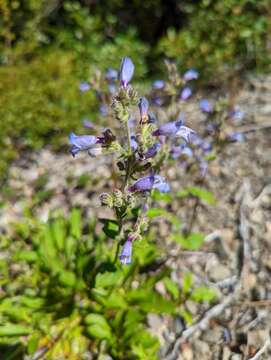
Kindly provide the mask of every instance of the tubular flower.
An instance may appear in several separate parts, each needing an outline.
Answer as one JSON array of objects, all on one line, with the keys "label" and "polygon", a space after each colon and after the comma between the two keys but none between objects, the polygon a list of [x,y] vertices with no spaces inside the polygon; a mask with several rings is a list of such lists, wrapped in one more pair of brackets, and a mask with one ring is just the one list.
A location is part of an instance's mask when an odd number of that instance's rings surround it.
[{"label": "tubular flower", "polygon": [[79,89],[81,92],[85,92],[89,90],[90,90],[91,86],[90,85],[88,82],[81,82],[79,85]]},{"label": "tubular flower", "polygon": [[154,182],[153,189],[156,189],[163,193],[169,192],[170,191],[170,187],[168,183],[166,182],[164,178],[158,175],[155,175],[155,180]]},{"label": "tubular flower", "polygon": [[169,185],[166,182],[161,176],[157,175],[151,175],[139,179],[131,186],[127,189],[131,192],[144,192],[149,191],[153,189],[157,189],[162,192],[168,192],[170,189]]},{"label": "tubular flower", "polygon": [[244,134],[239,132],[234,132],[229,135],[228,136],[228,140],[232,142],[244,142],[245,138]]},{"label": "tubular flower", "polygon": [[160,142],[157,142],[151,146],[145,153],[144,155],[144,159],[148,159],[156,156],[159,151],[161,147],[161,146]]},{"label": "tubular flower", "polygon": [[148,175],[150,176],[146,176],[139,179],[131,186],[130,186],[128,190],[131,192],[135,192],[137,191],[141,192],[150,191],[152,188],[155,180],[155,176],[153,175]]},{"label": "tubular flower", "polygon": [[192,69],[191,69],[187,71],[186,71],[183,76],[184,81],[186,82],[191,80],[198,79],[199,74],[196,70]]},{"label": "tubular flower", "polygon": [[199,104],[200,108],[201,111],[207,113],[212,113],[214,109],[213,110],[213,105],[206,99],[202,99]]},{"label": "tubular flower", "polygon": [[114,81],[117,80],[118,76],[118,74],[117,70],[110,68],[109,67],[105,75],[106,80],[110,81]]},{"label": "tubular flower", "polygon": [[132,61],[129,57],[124,57],[122,60],[121,66],[120,69],[120,73],[119,78],[120,76],[120,82],[123,87],[125,87],[128,85],[132,78],[134,71],[134,65]]},{"label": "tubular flower", "polygon": [[193,150],[185,144],[181,144],[181,145],[173,147],[170,152],[173,159],[175,160],[181,155],[185,155],[189,157],[192,157],[193,155]]},{"label": "tubular flower", "polygon": [[138,146],[137,142],[136,137],[135,135],[131,135],[131,148],[134,153],[138,148]]},{"label": "tubular flower", "polygon": [[195,131],[190,128],[185,126],[181,126],[177,132],[176,135],[176,137],[180,137],[184,139],[187,142],[189,142],[191,138],[191,135],[196,133],[195,132]]},{"label": "tubular flower", "polygon": [[188,99],[192,94],[192,91],[190,87],[185,87],[181,92],[180,99],[184,101]]},{"label": "tubular flower", "polygon": [[151,134],[154,136],[174,136],[181,127],[183,123],[183,122],[181,119],[180,121],[176,121],[170,122],[167,123],[162,125]]},{"label": "tubular flower", "polygon": [[144,123],[148,122],[148,112],[149,104],[148,100],[144,97],[141,97],[139,101],[139,105],[140,117],[140,123]]},{"label": "tubular flower", "polygon": [[132,262],[132,240],[129,236],[128,238],[124,244],[120,256],[119,254],[120,261],[122,265],[129,264]]},{"label": "tubular flower", "polygon": [[72,132],[69,136],[69,139],[70,143],[72,146],[70,150],[71,153],[74,158],[79,151],[89,150],[96,144],[97,140],[96,136],[88,135],[84,135],[78,136],[73,133]]},{"label": "tubular flower", "polygon": [[155,81],[154,81],[152,85],[154,89],[160,89],[164,88],[165,84],[166,83],[162,80],[157,80]]}]

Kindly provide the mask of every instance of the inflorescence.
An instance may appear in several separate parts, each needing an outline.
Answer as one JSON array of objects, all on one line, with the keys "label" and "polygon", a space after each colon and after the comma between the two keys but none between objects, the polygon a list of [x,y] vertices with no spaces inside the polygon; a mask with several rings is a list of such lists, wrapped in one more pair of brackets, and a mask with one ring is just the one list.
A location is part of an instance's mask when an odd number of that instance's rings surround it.
[{"label": "inflorescence", "polygon": [[[185,168],[192,157],[199,166],[201,177],[205,176],[208,166],[208,160],[214,145],[217,133],[221,137],[220,125],[212,121],[206,125],[207,137],[211,135],[212,140],[201,137],[192,129],[184,125],[184,114],[180,112],[170,121],[159,125],[157,118],[150,110],[150,103],[154,106],[160,106],[169,99],[179,100],[185,102],[194,93],[188,83],[198,78],[198,72],[193,69],[189,70],[181,77],[177,75],[174,66],[168,62],[167,65],[172,86],[168,86],[163,80],[156,80],[153,84],[153,95],[149,102],[146,97],[139,97],[136,91],[130,84],[133,76],[135,67],[130,57],[124,57],[121,63],[119,73],[113,69],[109,69],[105,76],[112,99],[110,110],[114,120],[114,129],[106,128],[98,135],[80,135],[70,134],[71,153],[74,158],[80,151],[86,151],[92,157],[104,154],[114,154],[122,180],[122,186],[111,193],[102,193],[100,197],[102,205],[110,207],[115,213],[119,228],[118,244],[122,244],[122,251],[117,254],[122,264],[129,264],[132,260],[132,246],[134,241],[140,239],[148,224],[146,217],[148,199],[153,190],[157,190],[163,193],[170,191],[170,186],[167,181],[160,173],[165,162],[172,160],[181,159],[180,165]],[[199,104],[200,109],[207,117],[212,118],[220,112],[220,106],[216,107],[206,99],[202,99]],[[127,218],[132,209],[141,209],[135,223],[131,225]],[[228,141],[242,141],[241,136],[237,133],[228,134]],[[230,113],[230,117],[240,119],[243,115],[239,109]],[[85,92],[91,87],[91,83],[83,82],[80,86],[80,91]],[[105,103],[101,105],[100,112],[104,116],[110,112]],[[93,130],[94,126],[89,120],[84,119],[84,127]],[[96,88],[98,97],[104,98]],[[116,85],[117,79],[119,79],[118,88]]]}]

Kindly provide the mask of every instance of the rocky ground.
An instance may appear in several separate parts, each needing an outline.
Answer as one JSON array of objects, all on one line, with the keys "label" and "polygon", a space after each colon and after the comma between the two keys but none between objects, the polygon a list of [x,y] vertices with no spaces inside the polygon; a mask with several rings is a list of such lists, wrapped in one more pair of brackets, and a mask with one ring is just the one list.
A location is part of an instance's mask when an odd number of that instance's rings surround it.
[{"label": "rocky ground", "polygon": [[[214,287],[220,295],[218,303],[210,308],[202,305],[188,304],[190,312],[195,316],[195,324],[185,329],[181,319],[171,320],[153,315],[149,316],[149,325],[161,340],[162,346],[160,354],[161,358],[166,360],[219,359],[223,360],[260,359],[271,359],[270,333],[271,329],[271,284],[270,280],[271,268],[271,76],[259,78],[248,79],[240,89],[236,102],[246,114],[245,121],[237,126],[246,133],[246,141],[226,147],[211,164],[204,185],[213,192],[218,202],[212,206],[206,205],[198,207],[193,229],[203,231],[206,235],[205,245],[200,252],[185,254],[169,259],[175,269],[176,279],[181,279],[184,270],[191,270],[198,282]],[[32,213],[43,221],[47,220],[51,213],[60,209],[65,214],[71,206],[80,205],[86,209],[86,216],[91,217],[101,211],[98,196],[101,191],[112,188],[114,184],[110,177],[110,159],[98,158],[94,160],[82,155],[75,159],[68,154],[55,154],[47,148],[37,153],[27,154],[9,168],[9,179],[1,194],[0,232],[9,231],[9,224],[23,218],[25,208],[30,206]],[[189,175],[173,173],[171,178],[176,182],[173,186],[181,188],[191,181]],[[192,102],[190,110],[194,129],[201,120]],[[191,207],[179,210],[179,214],[187,223],[191,215]]]}]

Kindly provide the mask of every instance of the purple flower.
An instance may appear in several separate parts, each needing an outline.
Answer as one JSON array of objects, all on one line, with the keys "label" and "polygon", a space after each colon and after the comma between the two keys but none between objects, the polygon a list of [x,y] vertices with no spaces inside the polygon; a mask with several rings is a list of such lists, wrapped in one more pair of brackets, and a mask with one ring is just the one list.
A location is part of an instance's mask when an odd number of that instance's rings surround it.
[{"label": "purple flower", "polygon": [[136,140],[136,136],[135,135],[131,135],[131,148],[134,153],[137,149],[138,147],[138,145]]},{"label": "purple flower", "polygon": [[159,151],[161,147],[161,146],[160,142],[157,142],[150,147],[148,149],[145,153],[144,155],[144,159],[148,159],[156,156]]},{"label": "purple flower", "polygon": [[120,261],[122,265],[129,264],[132,262],[132,241],[128,236],[128,238],[124,244],[120,256],[119,254]]},{"label": "purple flower", "polygon": [[228,137],[228,140],[234,142],[244,142],[245,138],[244,134],[239,132],[235,132],[231,133]]},{"label": "purple flower", "polygon": [[155,175],[155,180],[153,185],[153,189],[156,189],[163,193],[169,192],[170,191],[170,187],[168,183],[166,182],[164,178],[159,175]]},{"label": "purple flower", "polygon": [[154,89],[161,89],[165,86],[165,82],[162,80],[158,80],[154,81],[152,85]]},{"label": "purple flower", "polygon": [[132,61],[129,57],[124,57],[122,60],[121,66],[120,69],[120,81],[122,86],[126,87],[132,78],[134,71],[134,65]]},{"label": "purple flower", "polygon": [[113,81],[117,80],[118,76],[118,72],[114,69],[113,68],[109,68],[106,73],[105,76],[106,80],[111,81]]},{"label": "purple flower", "polygon": [[185,87],[181,92],[180,98],[185,101],[186,100],[192,95],[192,91],[191,88],[187,87]]},{"label": "purple flower", "polygon": [[205,128],[207,133],[211,135],[214,135],[217,129],[217,125],[212,123],[208,123],[210,124],[207,124],[206,128]]},{"label": "purple flower", "polygon": [[170,189],[169,185],[166,182],[160,175],[149,175],[138,180],[131,186],[127,189],[131,192],[135,192],[137,191],[142,192],[149,191],[153,189],[157,189],[162,192],[168,192]]},{"label": "purple flower", "polygon": [[201,145],[203,141],[203,140],[197,133],[193,133],[192,135],[191,133],[190,141],[193,145],[197,146],[201,146]]},{"label": "purple flower", "polygon": [[150,176],[146,176],[139,179],[131,186],[130,186],[128,190],[131,192],[135,192],[138,191],[142,192],[149,191],[152,189],[155,179],[155,176],[153,175],[148,175]]},{"label": "purple flower", "polygon": [[205,154],[209,153],[212,149],[212,144],[206,140],[203,140],[200,146],[204,154]]},{"label": "purple flower", "polygon": [[199,74],[196,70],[192,69],[189,70],[184,73],[183,78],[185,82],[196,79],[198,78]]},{"label": "purple flower", "polygon": [[102,104],[99,109],[100,112],[102,116],[107,116],[108,112],[108,109],[106,105],[104,104]]},{"label": "purple flower", "polygon": [[191,135],[196,133],[195,132],[195,131],[190,128],[185,126],[181,126],[178,130],[176,134],[176,137],[180,137],[184,139],[187,142],[189,142],[191,138]]},{"label": "purple flower", "polygon": [[70,143],[72,146],[70,151],[73,157],[80,151],[88,150],[90,149],[96,144],[97,140],[96,136],[88,135],[86,135],[78,136],[73,133],[72,132],[69,136],[69,139]]},{"label": "purple flower", "polygon": [[193,155],[193,150],[185,144],[179,144],[181,145],[172,147],[171,151],[170,152],[173,159],[175,160],[181,155],[187,155],[185,156],[192,157]]},{"label": "purple flower", "polygon": [[207,99],[204,99],[200,100],[199,106],[202,112],[211,113],[213,112],[213,106]]},{"label": "purple flower", "polygon": [[89,88],[91,88],[89,83],[87,82],[82,82],[79,84],[79,88],[81,92],[85,92],[89,90],[91,89]]},{"label": "purple flower", "polygon": [[146,123],[148,120],[148,112],[149,104],[148,100],[144,97],[141,97],[139,101],[139,108],[141,120],[141,123]]},{"label": "purple flower", "polygon": [[183,122],[181,119],[180,121],[176,121],[170,122],[167,123],[162,125],[151,134],[154,136],[174,136],[180,128],[182,126]]},{"label": "purple flower", "polygon": [[116,92],[116,86],[112,84],[109,84],[108,87],[109,92],[112,94]]},{"label": "purple flower", "polygon": [[238,108],[240,107],[236,107],[234,110],[229,112],[229,116],[235,121],[239,122],[243,122],[242,121],[245,115],[245,113]]},{"label": "purple flower", "polygon": [[162,106],[164,103],[163,99],[161,97],[157,96],[153,98],[152,103],[157,106]]},{"label": "purple flower", "polygon": [[91,129],[95,126],[93,124],[90,120],[86,119],[83,119],[82,123],[85,128]]}]

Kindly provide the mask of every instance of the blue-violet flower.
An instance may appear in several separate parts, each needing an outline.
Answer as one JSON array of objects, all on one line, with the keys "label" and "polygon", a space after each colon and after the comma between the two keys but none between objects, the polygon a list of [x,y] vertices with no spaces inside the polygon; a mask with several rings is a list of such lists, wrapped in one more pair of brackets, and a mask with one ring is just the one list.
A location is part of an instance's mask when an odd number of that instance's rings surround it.
[{"label": "blue-violet flower", "polygon": [[132,78],[134,71],[134,65],[132,61],[129,57],[124,57],[122,60],[121,66],[120,69],[120,81],[122,86],[125,87],[127,86]]}]

